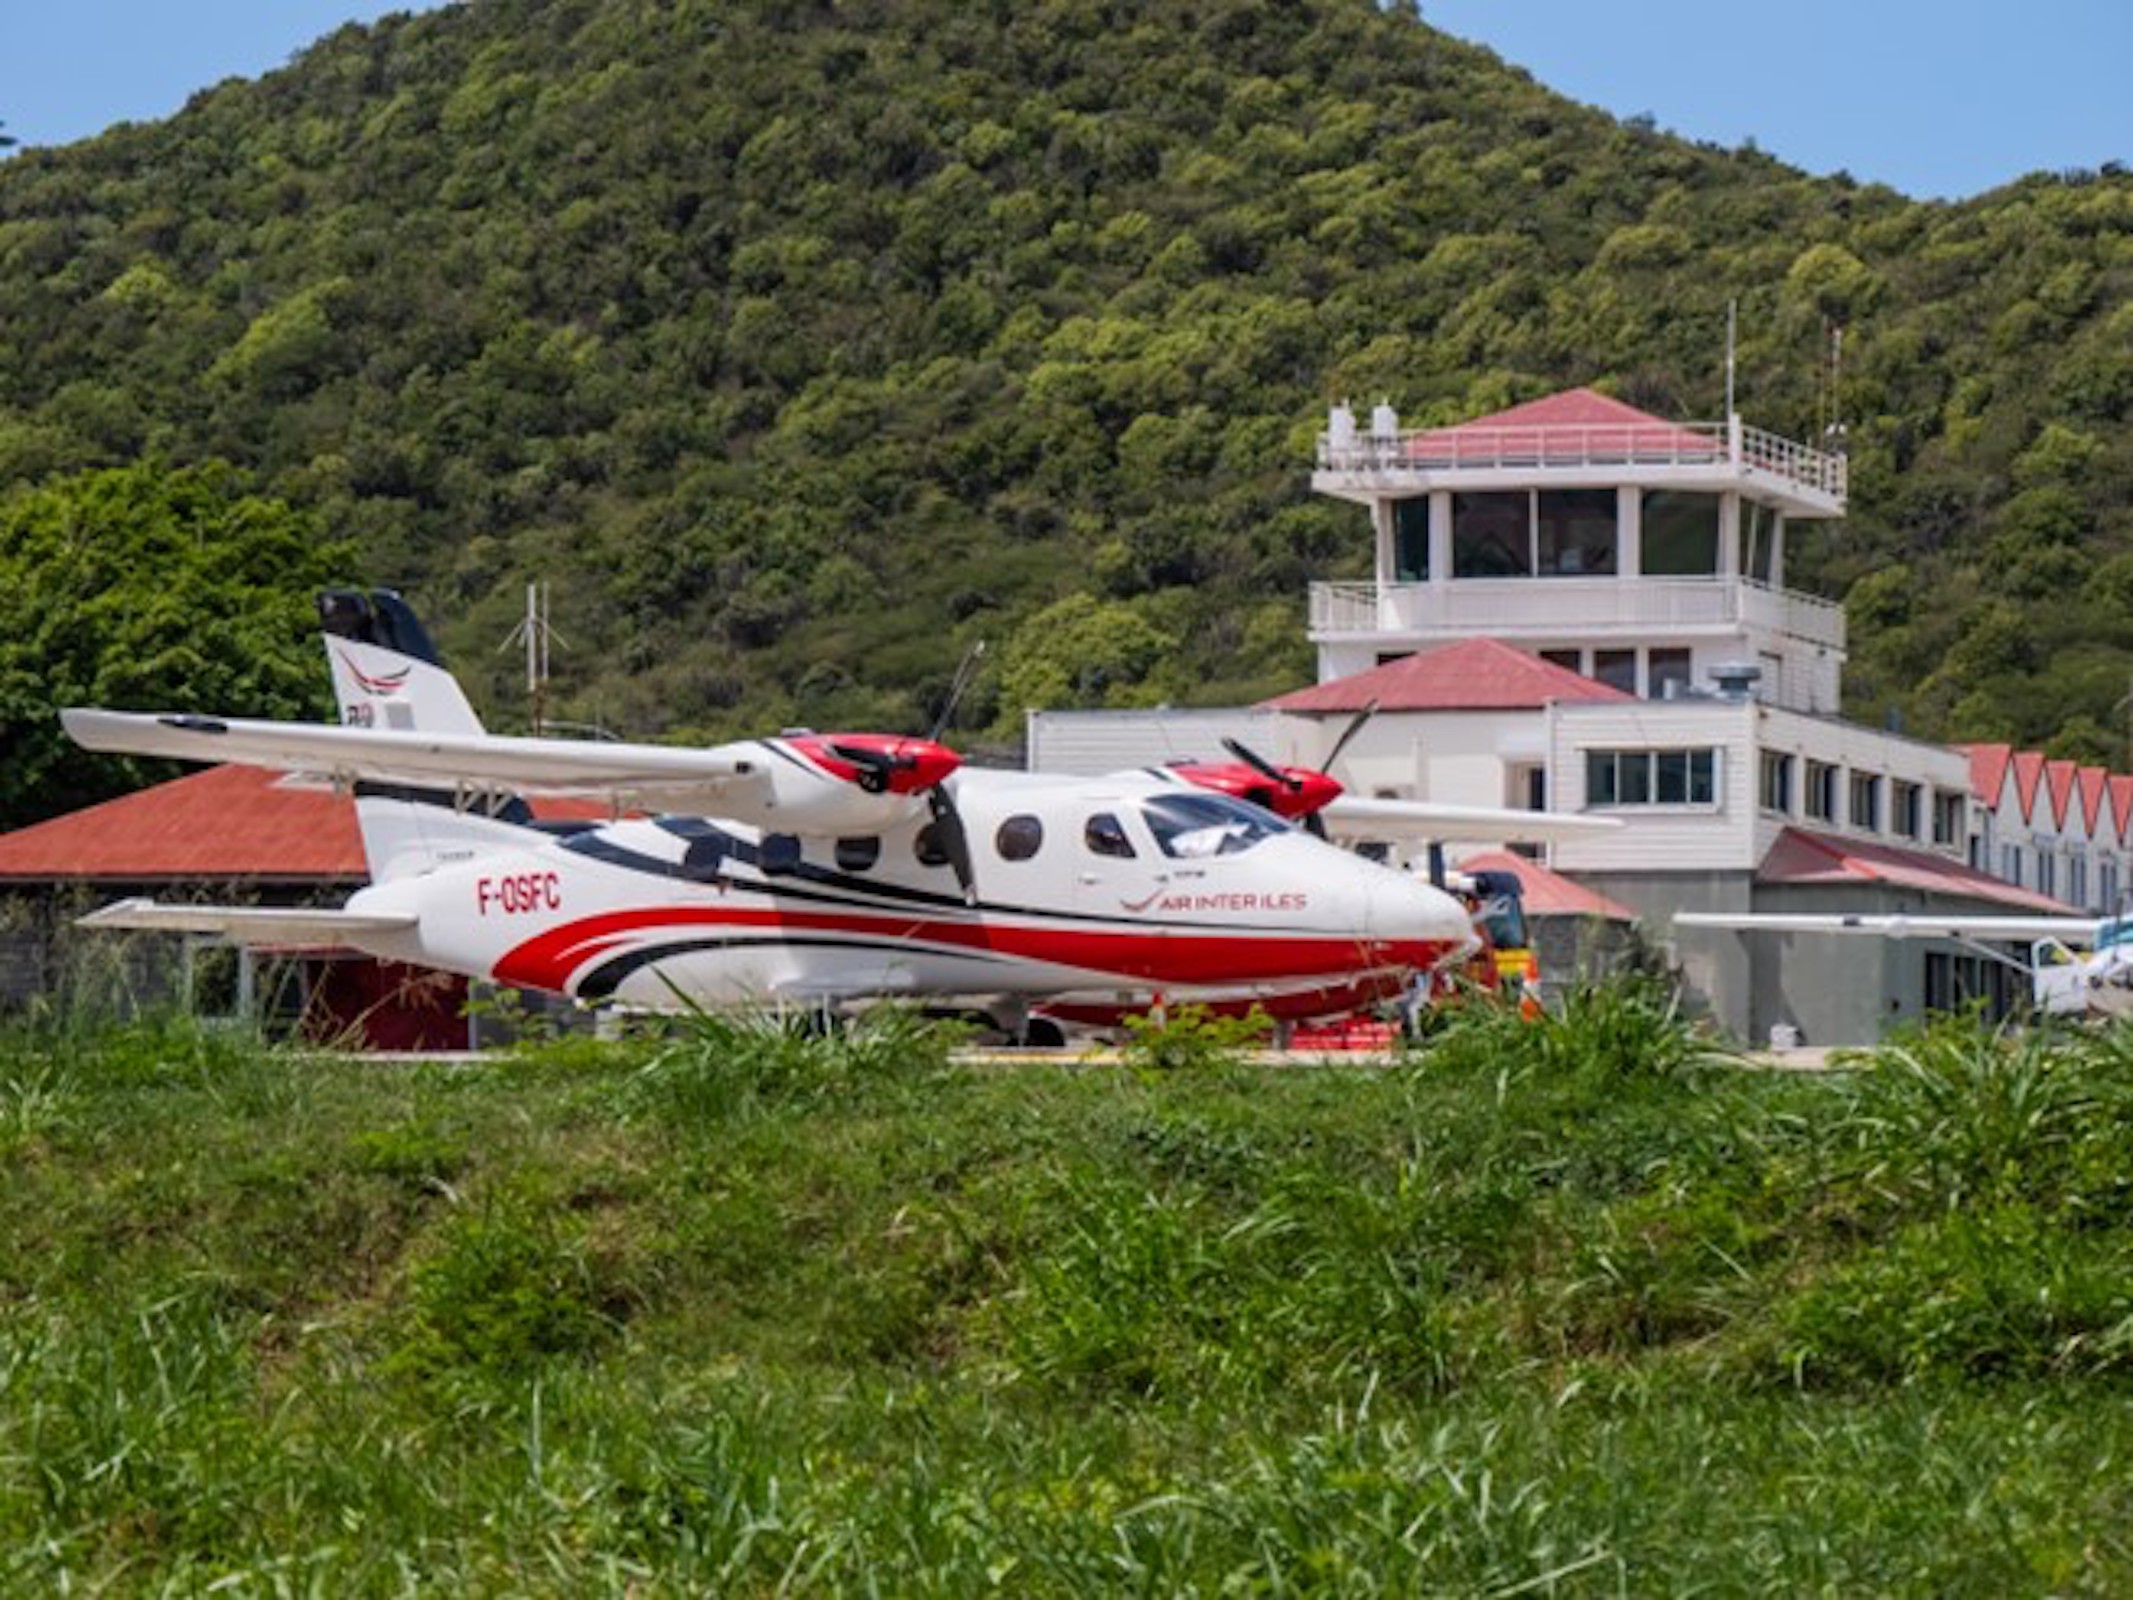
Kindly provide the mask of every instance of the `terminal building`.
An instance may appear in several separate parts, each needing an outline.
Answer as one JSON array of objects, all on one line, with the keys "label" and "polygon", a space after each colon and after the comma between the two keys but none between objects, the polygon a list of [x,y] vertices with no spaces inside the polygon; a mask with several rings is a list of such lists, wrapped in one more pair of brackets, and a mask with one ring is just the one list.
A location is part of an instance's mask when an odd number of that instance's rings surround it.
[{"label": "terminal building", "polygon": [[1786,587],[1786,543],[1792,528],[1844,515],[1846,459],[1744,425],[1672,423],[1582,388],[1451,427],[1406,432],[1382,404],[1365,425],[1337,406],[1319,443],[1313,488],[1358,506],[1358,535],[1374,541],[1373,578],[1312,585],[1308,617],[1320,682],[1254,708],[1229,712],[1032,714],[1031,763],[1059,770],[1101,770],[1199,753],[1230,732],[1287,761],[1317,765],[1364,707],[1376,707],[1334,774],[1361,795],[1606,813],[1625,823],[1617,833],[1552,846],[1548,866],[1639,917],[1645,936],[1728,1032],[1756,1040],[1783,1026],[1819,1043],[1872,1041],[1893,1024],[1980,998],[1999,1009],[2027,994],[2020,948],[1672,928],[1676,910],[1990,913],[2104,911],[2116,906],[2133,852],[2133,780],[2003,747],[1949,748],[1839,717],[1847,634],[1841,606]]}]

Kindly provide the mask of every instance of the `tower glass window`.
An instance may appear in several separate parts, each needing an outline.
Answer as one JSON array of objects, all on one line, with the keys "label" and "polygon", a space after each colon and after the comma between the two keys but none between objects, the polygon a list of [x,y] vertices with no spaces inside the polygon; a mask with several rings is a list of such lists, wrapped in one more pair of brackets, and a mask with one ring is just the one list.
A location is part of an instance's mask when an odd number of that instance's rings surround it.
[{"label": "tower glass window", "polygon": [[1400,582],[1426,581],[1429,575],[1429,498],[1425,496],[1393,501],[1394,579]]},{"label": "tower glass window", "polygon": [[1720,497],[1712,494],[1664,490],[1645,490],[1642,497],[1641,573],[1657,576],[1713,576],[1718,570]]},{"label": "tower glass window", "polygon": [[1617,570],[1617,493],[1611,489],[1541,490],[1536,497],[1536,571],[1547,576],[1613,575]]},{"label": "tower glass window", "polygon": [[1529,495],[1522,492],[1454,494],[1453,501],[1453,577],[1458,578],[1529,576],[1532,572],[1529,545]]}]

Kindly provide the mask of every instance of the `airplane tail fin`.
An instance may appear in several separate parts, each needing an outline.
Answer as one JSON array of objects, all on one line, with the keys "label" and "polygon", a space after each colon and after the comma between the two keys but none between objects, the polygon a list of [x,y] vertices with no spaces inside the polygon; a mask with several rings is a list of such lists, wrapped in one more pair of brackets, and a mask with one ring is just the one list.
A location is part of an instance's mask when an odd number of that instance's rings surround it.
[{"label": "airplane tail fin", "polygon": [[[415,613],[395,591],[338,589],[322,592],[317,604],[341,719],[350,725],[426,733],[481,734],[484,727]],[[522,843],[531,808],[518,796],[361,784],[356,791],[357,816],[373,882],[423,874],[482,853]]]},{"label": "airplane tail fin", "polygon": [[412,609],[395,591],[334,589],[319,595],[318,608],[341,720],[347,724],[396,730],[462,734],[483,732],[481,722]]}]

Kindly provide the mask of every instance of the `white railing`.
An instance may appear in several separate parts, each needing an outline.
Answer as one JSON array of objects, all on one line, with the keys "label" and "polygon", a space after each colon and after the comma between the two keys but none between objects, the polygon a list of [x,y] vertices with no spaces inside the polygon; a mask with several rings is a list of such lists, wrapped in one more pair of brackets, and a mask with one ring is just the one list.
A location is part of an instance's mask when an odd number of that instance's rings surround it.
[{"label": "white railing", "polygon": [[1745,466],[1842,501],[1848,489],[1847,458],[1815,450],[1757,428],[1717,422],[1489,427],[1469,425],[1431,430],[1318,436],[1317,465],[1323,471],[1369,473],[1428,472],[1461,469],[1557,469],[1623,466]]},{"label": "white railing", "polygon": [[1310,629],[1314,637],[1539,634],[1566,639],[1593,632],[1625,634],[1746,625],[1841,650],[1846,642],[1843,608],[1827,601],[1748,580],[1713,578],[1536,578],[1462,579],[1443,584],[1313,583],[1310,589]]}]

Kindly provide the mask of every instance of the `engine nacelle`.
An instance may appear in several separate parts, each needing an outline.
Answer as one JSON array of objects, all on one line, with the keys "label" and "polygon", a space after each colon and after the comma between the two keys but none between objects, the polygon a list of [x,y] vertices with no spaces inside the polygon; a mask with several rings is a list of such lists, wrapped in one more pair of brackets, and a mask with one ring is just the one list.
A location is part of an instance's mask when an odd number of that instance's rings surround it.
[{"label": "engine nacelle", "polygon": [[934,740],[875,734],[802,734],[758,741],[771,757],[758,763],[763,782],[754,796],[737,796],[724,812],[735,820],[773,831],[842,836],[878,833],[927,813],[929,793],[961,766],[961,756]]}]

